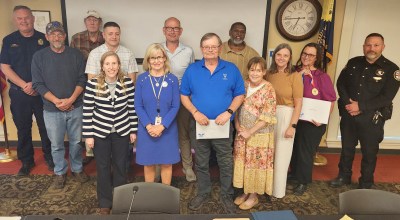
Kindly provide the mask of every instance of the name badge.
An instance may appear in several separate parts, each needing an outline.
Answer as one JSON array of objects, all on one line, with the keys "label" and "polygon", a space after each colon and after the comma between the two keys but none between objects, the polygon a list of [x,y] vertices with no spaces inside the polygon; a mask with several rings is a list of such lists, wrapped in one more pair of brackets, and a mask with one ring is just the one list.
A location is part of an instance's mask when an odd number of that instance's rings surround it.
[{"label": "name badge", "polygon": [[157,125],[160,125],[162,122],[162,117],[158,116],[156,116],[155,119],[155,123],[153,124]]}]

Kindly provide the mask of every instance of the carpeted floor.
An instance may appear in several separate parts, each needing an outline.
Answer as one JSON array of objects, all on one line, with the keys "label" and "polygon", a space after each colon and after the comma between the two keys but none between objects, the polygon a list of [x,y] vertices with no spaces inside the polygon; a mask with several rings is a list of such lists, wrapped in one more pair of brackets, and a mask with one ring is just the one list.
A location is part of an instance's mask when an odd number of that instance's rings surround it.
[{"label": "carpeted floor", "polygon": [[[79,183],[69,176],[65,188],[60,190],[53,189],[52,185],[53,177],[49,175],[32,175],[28,177],[19,177],[12,175],[0,175],[0,216],[23,215],[75,214],[96,214],[97,210],[96,188],[94,176],[89,182],[83,184]],[[281,210],[292,209],[296,214],[313,215],[323,215],[336,214],[338,210],[338,193],[356,188],[356,184],[336,189],[329,187],[327,182],[321,181],[314,181],[310,186],[308,191],[302,196],[295,196],[291,193],[294,186],[293,182],[288,184],[287,196],[282,199],[271,198],[273,199],[267,202],[266,197],[262,197],[259,205],[249,211],[266,210]],[[221,205],[218,200],[219,188],[218,182],[215,178],[213,181],[213,189],[212,200],[199,211],[195,212],[188,210],[187,205],[188,202],[195,194],[196,183],[186,183],[183,177],[174,177],[172,185],[181,189],[181,214],[200,213],[223,213]],[[377,183],[375,187],[377,189],[400,193],[400,183]],[[143,181],[143,177],[137,177],[134,182]],[[238,214],[246,212],[238,210]]]}]

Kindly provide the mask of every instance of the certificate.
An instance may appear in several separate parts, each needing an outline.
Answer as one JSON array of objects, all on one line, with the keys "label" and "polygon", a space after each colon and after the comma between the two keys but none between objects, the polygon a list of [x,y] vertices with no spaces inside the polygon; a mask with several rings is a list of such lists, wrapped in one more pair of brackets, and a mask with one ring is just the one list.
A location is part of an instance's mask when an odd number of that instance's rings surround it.
[{"label": "certificate", "polygon": [[196,122],[196,139],[212,139],[229,138],[230,121],[228,121],[223,125],[217,125],[214,120],[210,120],[208,125],[207,126],[203,126]]},{"label": "certificate", "polygon": [[309,122],[313,121],[313,120],[322,124],[326,124],[328,123],[331,106],[331,102],[329,101],[319,100],[308,98],[303,98],[302,107],[300,116],[299,120],[311,121]]}]

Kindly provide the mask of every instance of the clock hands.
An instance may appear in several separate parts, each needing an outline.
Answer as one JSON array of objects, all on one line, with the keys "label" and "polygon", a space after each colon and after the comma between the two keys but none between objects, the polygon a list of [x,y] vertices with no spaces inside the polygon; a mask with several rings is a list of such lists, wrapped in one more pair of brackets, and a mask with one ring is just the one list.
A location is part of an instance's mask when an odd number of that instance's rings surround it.
[{"label": "clock hands", "polygon": [[284,18],[284,20],[288,20],[299,19],[297,20],[301,19],[305,19],[305,17],[297,17],[295,18]]}]

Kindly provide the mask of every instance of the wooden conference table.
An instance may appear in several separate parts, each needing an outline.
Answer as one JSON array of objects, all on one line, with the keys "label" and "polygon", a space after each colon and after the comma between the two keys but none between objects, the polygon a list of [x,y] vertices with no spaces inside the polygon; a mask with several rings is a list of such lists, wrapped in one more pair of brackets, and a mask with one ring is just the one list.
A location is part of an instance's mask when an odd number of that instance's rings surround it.
[{"label": "wooden conference table", "polygon": [[[131,214],[128,220],[212,220],[216,218],[248,218],[251,216],[249,214],[243,215],[205,214],[193,214],[189,215],[169,214]],[[126,220],[128,216],[124,215],[110,215],[106,216],[94,215],[40,215],[36,216],[25,216],[21,218],[24,220]],[[348,215],[355,220],[400,220],[400,215]],[[341,215],[297,215],[298,220],[338,220],[344,216]]]}]

